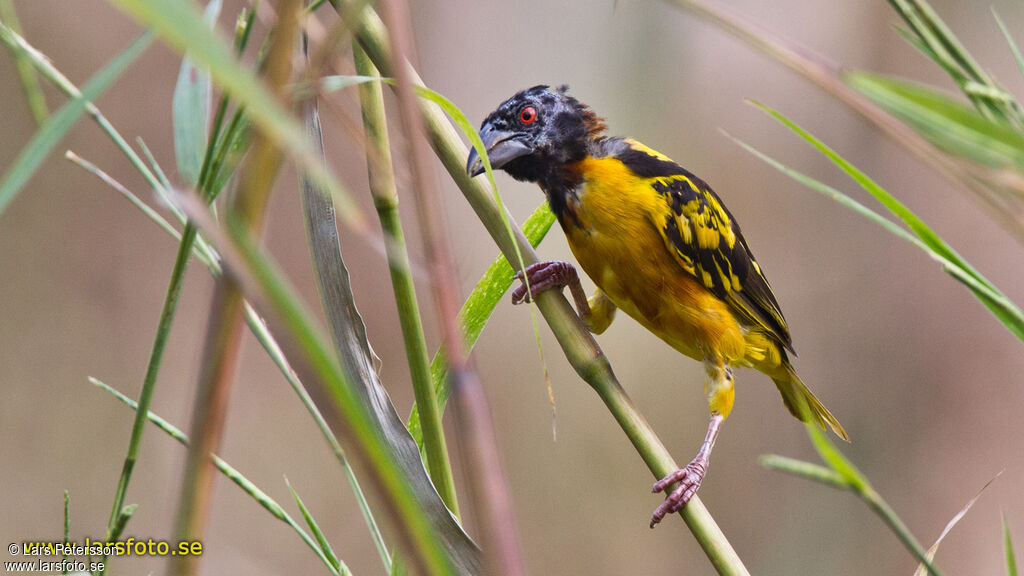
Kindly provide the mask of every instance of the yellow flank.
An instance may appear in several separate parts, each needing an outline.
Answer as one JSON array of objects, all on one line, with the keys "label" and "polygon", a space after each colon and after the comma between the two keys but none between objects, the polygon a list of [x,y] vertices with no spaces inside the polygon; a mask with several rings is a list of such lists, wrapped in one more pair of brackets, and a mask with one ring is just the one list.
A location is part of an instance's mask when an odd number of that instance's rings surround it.
[{"label": "yellow flank", "polygon": [[[613,303],[680,352],[698,360],[720,358],[731,365],[750,365],[770,375],[777,370],[782,355],[769,337],[740,324],[730,306],[705,287],[712,284],[710,278],[696,279],[694,268],[684,269],[669,251],[654,222],[669,216],[671,208],[650,186],[658,178],[640,178],[615,157],[587,157],[573,167],[583,178],[576,202],[571,206],[579,225],[568,225],[566,231],[569,244],[581,266]],[[697,238],[701,245],[716,246],[720,235],[716,233]]]}]

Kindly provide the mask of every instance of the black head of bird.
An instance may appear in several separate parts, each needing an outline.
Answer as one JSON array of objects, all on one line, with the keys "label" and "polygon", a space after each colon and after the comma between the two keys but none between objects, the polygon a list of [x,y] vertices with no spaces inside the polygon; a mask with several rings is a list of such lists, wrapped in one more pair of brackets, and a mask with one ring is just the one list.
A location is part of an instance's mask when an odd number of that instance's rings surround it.
[{"label": "black head of bird", "polygon": [[[567,86],[551,89],[544,84],[516,93],[485,118],[479,133],[493,169],[502,169],[517,180],[535,182],[542,184],[556,184],[550,180],[560,178],[561,168],[567,164],[578,161],[585,157],[590,144],[600,139],[605,127],[601,120],[589,108],[567,93]],[[472,177],[484,172],[483,162],[474,149],[467,160],[467,171]]]}]

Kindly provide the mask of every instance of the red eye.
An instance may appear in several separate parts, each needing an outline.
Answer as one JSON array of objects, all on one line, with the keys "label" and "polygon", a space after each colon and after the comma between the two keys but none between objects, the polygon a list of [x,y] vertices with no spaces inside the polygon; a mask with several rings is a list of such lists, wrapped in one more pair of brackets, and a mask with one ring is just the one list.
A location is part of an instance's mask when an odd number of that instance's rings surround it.
[{"label": "red eye", "polygon": [[528,124],[534,122],[537,116],[536,111],[533,107],[528,106],[522,109],[520,113],[520,121],[525,124]]}]

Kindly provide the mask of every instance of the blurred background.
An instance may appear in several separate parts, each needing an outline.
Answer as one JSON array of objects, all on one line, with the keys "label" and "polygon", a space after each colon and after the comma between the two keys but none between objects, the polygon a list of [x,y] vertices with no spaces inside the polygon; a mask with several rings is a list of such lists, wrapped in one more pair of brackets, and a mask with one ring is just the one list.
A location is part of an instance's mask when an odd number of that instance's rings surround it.
[{"label": "blurred background", "polygon": [[[923,252],[768,167],[723,136],[721,129],[870,204],[870,200],[825,159],[743,99],[764,101],[803,125],[894,193],[1014,301],[1024,303],[1024,251],[963,192],[954,188],[830,97],[716,28],[657,0],[477,2],[418,2],[412,7],[422,75],[429,85],[455,101],[475,124],[511,93],[538,83],[566,84],[606,120],[612,134],[632,136],[671,156],[710,183],[727,203],[770,280],[791,326],[802,376],[840,419],[854,441],[842,447],[927,547],[950,519],[996,472],[1005,471],[940,548],[938,563],[949,574],[1003,574],[1001,512],[1024,547],[1024,432],[1024,346]],[[62,158],[68,148],[113,174],[145,200],[153,200],[143,181],[95,125],[83,119],[0,219],[0,533],[4,542],[60,539],[63,490],[71,494],[71,537],[102,537],[128,441],[133,412],[85,380],[92,375],[136,398],[140,389],[177,244],[104,184]],[[575,375],[542,322],[542,342],[557,405],[557,440],[528,310],[500,305],[473,356],[490,397],[527,563],[532,574],[713,574],[704,555],[677,517],[648,530],[649,513],[662,499],[650,493],[651,475],[594,393]],[[720,436],[701,497],[753,574],[911,574],[916,564],[892,534],[854,496],[761,468],[757,457],[768,452],[818,461],[801,426],[788,415],[771,381],[756,372],[738,373],[736,408]],[[314,425],[262,350],[247,333],[221,456],[293,511],[284,476],[301,495],[355,574],[380,574],[376,553],[340,470]],[[954,91],[951,81],[896,35],[897,16],[883,0],[776,1],[730,0],[726,4],[764,27],[853,68],[902,75]],[[625,387],[680,463],[691,459],[703,438],[707,417],[702,370],[622,315],[599,340]],[[323,568],[296,536],[231,484],[219,478],[206,536],[202,573],[317,573]],[[26,38],[79,86],[141,32],[134,22],[99,0],[15,0]],[[126,138],[142,137],[166,169],[175,166],[170,104],[180,57],[156,44],[96,103]],[[343,231],[343,248],[372,344],[383,361],[382,376],[401,414],[407,414],[413,397],[379,233],[363,238]],[[193,261],[152,409],[187,431],[213,282],[205,269]],[[170,539],[186,450],[154,428],[148,428],[127,501],[140,504],[127,533],[139,538]],[[1024,83],[985,2],[934,0],[933,4],[980,62],[1014,93],[1024,95]],[[311,305],[317,301],[293,171],[285,170],[273,199],[266,236],[268,246]],[[454,185],[441,177],[463,293],[467,293],[498,252]],[[35,130],[9,53],[0,56],[0,166],[9,166]],[[361,149],[326,115],[327,153],[370,215]],[[519,221],[543,200],[539,189],[501,175],[498,184]],[[1019,40],[1024,40],[1024,5],[1002,0],[992,2]],[[573,259],[557,225],[538,250],[545,259]],[[111,573],[163,573],[160,558],[116,561]],[[414,257],[421,257],[412,198],[402,189],[406,232]],[[438,341],[427,283],[419,282],[432,350]],[[227,30],[242,2],[226,2],[219,24]],[[400,186],[409,182],[404,159],[396,155]],[[51,110],[65,100],[46,85]],[[355,113],[354,92],[340,99]]]}]

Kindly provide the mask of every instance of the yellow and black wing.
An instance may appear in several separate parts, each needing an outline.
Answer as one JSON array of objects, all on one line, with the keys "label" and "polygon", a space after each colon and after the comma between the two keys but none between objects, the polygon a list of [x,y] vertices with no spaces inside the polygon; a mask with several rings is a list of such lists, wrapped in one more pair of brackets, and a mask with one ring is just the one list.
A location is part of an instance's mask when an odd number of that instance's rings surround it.
[{"label": "yellow and black wing", "polygon": [[650,216],[669,249],[682,268],[702,282],[704,286],[728,304],[746,320],[773,335],[787,348],[792,351],[791,336],[779,305],[764,275],[744,239],[739,226],[715,192],[704,182],[668,158],[632,140],[623,140],[613,154],[636,174],[649,180],[652,190],[663,202],[656,203]]}]

